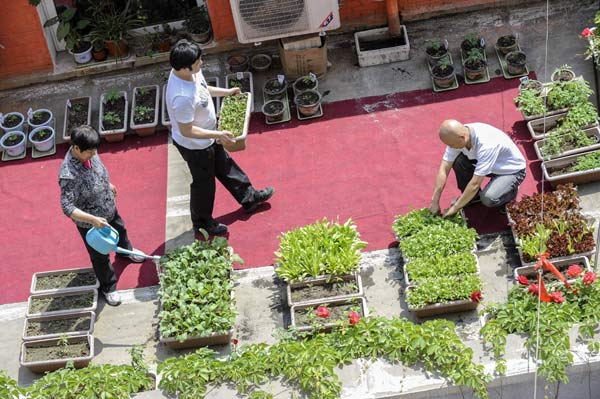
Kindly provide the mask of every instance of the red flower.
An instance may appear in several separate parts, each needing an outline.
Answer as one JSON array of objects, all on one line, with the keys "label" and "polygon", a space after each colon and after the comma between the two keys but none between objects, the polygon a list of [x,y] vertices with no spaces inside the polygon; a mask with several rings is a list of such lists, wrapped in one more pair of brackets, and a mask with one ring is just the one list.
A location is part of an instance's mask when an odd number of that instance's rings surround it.
[{"label": "red flower", "polygon": [[596,273],[592,272],[593,271],[589,271],[584,274],[583,279],[584,284],[589,285],[590,285],[595,281],[597,277]]},{"label": "red flower", "polygon": [[537,296],[539,293],[539,288],[537,284],[533,283],[530,286],[529,284],[528,291],[529,293]]},{"label": "red flower", "polygon": [[576,264],[574,264],[569,266],[566,273],[567,277],[572,278],[574,278],[578,276],[582,273],[583,269],[578,265]]},{"label": "red flower", "polygon": [[239,339],[234,338],[232,341],[233,345],[236,346],[237,346],[239,341],[237,340]]},{"label": "red flower", "polygon": [[594,35],[594,31],[589,28],[585,28],[581,33],[581,37],[584,38],[586,38],[590,36]]},{"label": "red flower", "polygon": [[522,285],[529,285],[529,281],[527,277],[522,275],[519,275],[517,278],[518,283]]},{"label": "red flower", "polygon": [[556,292],[551,293],[550,296],[553,302],[558,303],[562,303],[566,300],[565,299],[561,292],[556,291]]},{"label": "red flower", "polygon": [[480,291],[473,291],[471,295],[471,301],[474,302],[478,303],[479,302],[482,300],[482,295]]},{"label": "red flower", "polygon": [[330,311],[327,307],[323,306],[318,306],[317,309],[317,316],[323,318],[329,318],[330,316]]},{"label": "red flower", "polygon": [[356,311],[350,311],[348,315],[349,319],[349,323],[353,326],[357,324],[360,320],[361,317],[360,316]]}]

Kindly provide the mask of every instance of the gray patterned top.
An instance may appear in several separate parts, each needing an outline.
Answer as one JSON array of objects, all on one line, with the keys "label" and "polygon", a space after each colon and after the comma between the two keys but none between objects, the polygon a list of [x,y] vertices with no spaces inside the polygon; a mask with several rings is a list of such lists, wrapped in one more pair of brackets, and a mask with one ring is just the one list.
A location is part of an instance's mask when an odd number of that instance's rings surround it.
[{"label": "gray patterned top", "polygon": [[[116,209],[114,194],[110,189],[108,172],[97,154],[91,160],[91,168],[86,168],[77,158],[72,155],[71,149],[69,149],[59,171],[59,183],[61,191],[61,206],[64,213],[69,217],[75,209],[79,209],[94,216],[106,218],[109,222],[113,219]],[[84,228],[92,228],[91,224],[73,220],[77,226]]]}]

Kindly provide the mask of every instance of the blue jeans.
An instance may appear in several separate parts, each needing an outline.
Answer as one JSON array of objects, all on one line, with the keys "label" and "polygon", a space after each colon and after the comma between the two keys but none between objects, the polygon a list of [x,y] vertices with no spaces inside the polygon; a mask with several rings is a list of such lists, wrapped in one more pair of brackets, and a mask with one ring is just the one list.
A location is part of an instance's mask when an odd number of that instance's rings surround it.
[{"label": "blue jeans", "polygon": [[[506,175],[494,175],[496,174],[487,175],[492,178],[489,183],[479,192],[479,196],[483,205],[490,207],[499,207],[511,201],[516,198],[520,184],[522,183],[526,175],[526,170],[523,169],[515,173]],[[462,152],[456,159],[453,164],[453,169],[456,175],[458,188],[463,192],[470,180],[472,179],[477,161],[468,159]]]}]

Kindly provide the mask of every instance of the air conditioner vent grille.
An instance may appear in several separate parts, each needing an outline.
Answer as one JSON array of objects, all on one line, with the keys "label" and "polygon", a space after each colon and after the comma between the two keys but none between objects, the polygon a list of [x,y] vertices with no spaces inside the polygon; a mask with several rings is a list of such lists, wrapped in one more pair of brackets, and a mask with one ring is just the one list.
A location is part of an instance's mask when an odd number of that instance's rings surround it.
[{"label": "air conditioner vent grille", "polygon": [[247,38],[251,39],[266,36],[270,36],[283,35],[290,32],[306,30],[309,24],[304,0],[239,0],[239,11],[242,22],[245,26],[244,31]]}]

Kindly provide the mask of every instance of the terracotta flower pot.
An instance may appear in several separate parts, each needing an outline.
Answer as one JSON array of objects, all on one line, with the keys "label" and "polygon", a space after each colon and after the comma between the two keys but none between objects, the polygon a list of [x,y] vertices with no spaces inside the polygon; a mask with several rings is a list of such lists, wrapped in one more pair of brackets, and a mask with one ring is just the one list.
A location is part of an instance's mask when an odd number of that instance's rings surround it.
[{"label": "terracotta flower pot", "polygon": [[122,58],[126,57],[129,53],[129,48],[128,44],[124,41],[115,41],[109,40],[111,41],[106,41],[106,45],[108,50],[108,55],[112,57]]}]

